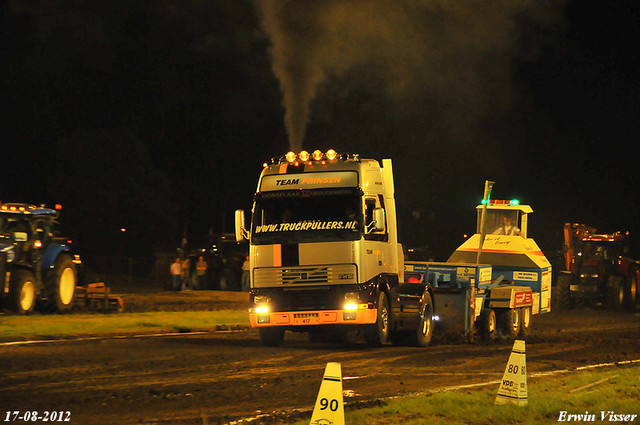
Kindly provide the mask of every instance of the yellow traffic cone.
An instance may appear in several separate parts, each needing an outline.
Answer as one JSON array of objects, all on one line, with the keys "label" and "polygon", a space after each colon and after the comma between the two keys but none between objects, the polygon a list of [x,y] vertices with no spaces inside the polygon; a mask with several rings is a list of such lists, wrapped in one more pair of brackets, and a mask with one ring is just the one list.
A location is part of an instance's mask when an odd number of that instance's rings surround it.
[{"label": "yellow traffic cone", "polygon": [[327,363],[317,399],[309,425],[345,425],[343,397],[342,388],[341,363]]},{"label": "yellow traffic cone", "polygon": [[512,403],[521,406],[525,406],[528,404],[527,389],[526,364],[525,355],[525,341],[521,340],[516,340],[512,349],[507,366],[505,370],[499,390],[495,400],[495,405],[500,405],[508,403]]}]

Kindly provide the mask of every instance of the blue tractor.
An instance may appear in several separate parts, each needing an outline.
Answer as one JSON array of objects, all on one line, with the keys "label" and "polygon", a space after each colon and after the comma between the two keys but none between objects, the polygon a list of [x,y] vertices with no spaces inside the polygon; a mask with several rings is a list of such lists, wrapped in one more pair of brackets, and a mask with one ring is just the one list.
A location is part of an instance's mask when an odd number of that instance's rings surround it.
[{"label": "blue tractor", "polygon": [[0,298],[4,307],[18,314],[29,314],[37,307],[44,312],[63,312],[71,310],[74,304],[80,263],[79,256],[72,254],[67,240],[57,236],[56,230],[59,207],[55,209],[26,204],[0,204],[0,287],[2,291]]}]

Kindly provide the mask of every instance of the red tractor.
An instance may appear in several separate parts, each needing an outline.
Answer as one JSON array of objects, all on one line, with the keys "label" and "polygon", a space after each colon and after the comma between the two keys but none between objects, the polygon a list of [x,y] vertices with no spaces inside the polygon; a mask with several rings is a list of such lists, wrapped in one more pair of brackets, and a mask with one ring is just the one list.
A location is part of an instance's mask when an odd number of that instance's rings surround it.
[{"label": "red tractor", "polygon": [[619,310],[623,309],[633,311],[640,305],[640,297],[638,293],[637,283],[640,276],[640,262],[625,257],[629,250],[628,235],[624,235],[619,232],[611,234],[597,234],[595,229],[582,224],[566,223],[564,229],[565,243],[564,247],[565,269],[559,272],[555,287],[555,308],[569,309],[590,304],[594,305],[599,304],[613,310]]}]

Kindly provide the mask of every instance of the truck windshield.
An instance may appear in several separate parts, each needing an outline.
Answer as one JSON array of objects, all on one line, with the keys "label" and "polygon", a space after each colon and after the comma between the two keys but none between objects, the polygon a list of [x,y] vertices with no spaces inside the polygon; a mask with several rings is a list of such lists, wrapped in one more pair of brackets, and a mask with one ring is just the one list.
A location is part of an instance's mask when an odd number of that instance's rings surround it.
[{"label": "truck windshield", "polygon": [[253,244],[283,244],[324,241],[356,240],[360,238],[362,223],[362,194],[359,189],[346,188],[342,189],[329,189],[265,192],[257,194],[252,225],[251,240]]}]

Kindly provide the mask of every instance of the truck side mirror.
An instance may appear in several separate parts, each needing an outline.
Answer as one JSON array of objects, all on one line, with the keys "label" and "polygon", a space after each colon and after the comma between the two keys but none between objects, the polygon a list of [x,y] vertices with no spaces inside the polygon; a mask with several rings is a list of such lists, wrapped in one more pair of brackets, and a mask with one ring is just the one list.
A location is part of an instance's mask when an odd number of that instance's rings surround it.
[{"label": "truck side mirror", "polygon": [[236,241],[239,243],[246,239],[247,236],[247,232],[245,228],[245,217],[244,210],[239,209],[235,211],[235,229]]},{"label": "truck side mirror", "polygon": [[367,226],[366,230],[366,234],[369,234],[374,231],[381,232],[379,231],[384,231],[385,225],[385,213],[384,209],[380,208],[375,208],[373,211],[373,219],[371,223]]}]

